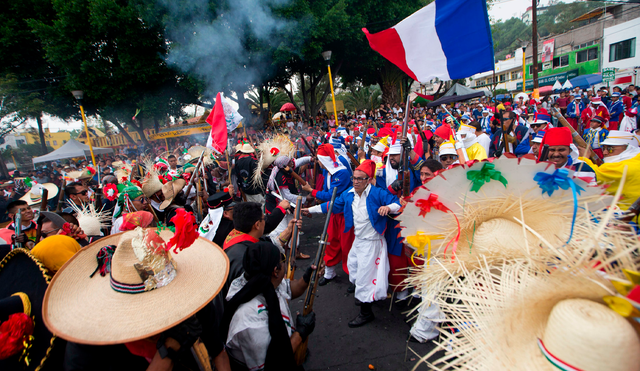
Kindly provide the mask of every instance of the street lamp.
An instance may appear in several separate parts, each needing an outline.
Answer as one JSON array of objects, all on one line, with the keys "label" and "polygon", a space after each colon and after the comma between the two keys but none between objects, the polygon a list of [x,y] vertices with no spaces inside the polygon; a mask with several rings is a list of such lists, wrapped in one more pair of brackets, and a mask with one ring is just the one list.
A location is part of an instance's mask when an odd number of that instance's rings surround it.
[{"label": "street lamp", "polygon": [[83,121],[88,144],[90,149],[92,160],[93,166],[95,170],[96,167],[96,163],[94,154],[89,133],[85,114],[82,103],[83,95],[84,94],[82,90],[73,90],[71,92],[75,99],[77,100],[80,107],[81,114]]},{"label": "street lamp", "polygon": [[330,63],[332,52],[330,51],[325,51],[321,53],[324,60],[325,60],[327,64],[330,83],[332,99],[334,114],[335,125],[338,126],[338,119],[336,106],[334,90],[333,85],[333,81],[331,72]]}]

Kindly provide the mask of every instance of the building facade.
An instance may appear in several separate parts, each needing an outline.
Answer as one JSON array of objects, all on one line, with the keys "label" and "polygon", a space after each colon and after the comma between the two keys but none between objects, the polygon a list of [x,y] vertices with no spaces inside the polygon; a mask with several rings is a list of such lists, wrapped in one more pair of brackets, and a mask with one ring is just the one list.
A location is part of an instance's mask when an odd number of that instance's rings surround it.
[{"label": "building facade", "polygon": [[637,85],[637,74],[640,69],[640,56],[636,50],[638,39],[640,39],[640,17],[632,20],[609,27],[605,28],[603,33],[602,50],[602,68],[616,68],[616,79],[613,84],[628,85],[630,84]]}]

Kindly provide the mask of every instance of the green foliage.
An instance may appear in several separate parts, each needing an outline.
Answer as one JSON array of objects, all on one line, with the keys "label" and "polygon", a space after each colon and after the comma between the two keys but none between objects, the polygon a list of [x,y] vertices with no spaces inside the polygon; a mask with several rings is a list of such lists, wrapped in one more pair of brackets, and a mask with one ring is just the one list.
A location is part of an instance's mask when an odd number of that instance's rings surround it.
[{"label": "green foliage", "polygon": [[8,148],[0,151],[0,156],[4,159],[13,161],[11,156],[12,154],[18,164],[16,164],[18,169],[31,168],[33,165],[31,161],[32,158],[44,155],[55,150],[49,146],[46,147],[46,151],[43,151],[42,146],[38,143],[33,144],[22,144],[17,147],[19,148]]},{"label": "green foliage", "polygon": [[358,84],[352,84],[348,85],[344,94],[344,103],[347,110],[354,111],[365,110],[363,109],[371,110],[379,106],[382,101],[382,91],[377,85],[365,86]]}]

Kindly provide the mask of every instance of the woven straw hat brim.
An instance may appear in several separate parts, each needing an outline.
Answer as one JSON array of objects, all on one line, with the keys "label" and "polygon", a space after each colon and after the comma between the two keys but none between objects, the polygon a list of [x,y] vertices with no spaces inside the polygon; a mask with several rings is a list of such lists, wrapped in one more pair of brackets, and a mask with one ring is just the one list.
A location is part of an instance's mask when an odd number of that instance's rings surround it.
[{"label": "woven straw hat brim", "polygon": [[31,360],[29,367],[24,368],[16,363],[16,356],[0,361],[0,370],[34,370],[42,365],[46,365],[46,361],[57,342],[55,337],[43,324],[42,304],[47,286],[51,279],[48,274],[46,268],[32,255],[25,249],[14,249],[0,263],[0,298],[6,298],[18,292],[24,292],[28,296],[31,303],[31,316],[35,319],[34,340],[28,354]]},{"label": "woven straw hat brim", "polygon": [[[85,344],[100,345],[118,344],[143,339],[160,333],[176,325],[200,310],[216,296],[225,282],[229,269],[229,261],[222,249],[212,242],[199,237],[193,245],[177,254],[172,254],[177,266],[177,274],[174,280],[164,287],[138,294],[129,294],[116,292],[110,287],[109,275],[103,277],[96,273],[93,278],[89,277],[96,267],[96,255],[101,248],[108,245],[117,245],[122,232],[102,239],[84,248],[70,259],[56,274],[45,295],[43,309],[45,325],[55,334],[69,341]],[[162,231],[163,240],[168,241],[172,233],[167,231]]]},{"label": "woven straw hat brim", "polygon": [[[41,185],[48,190],[48,199],[50,200],[58,195],[58,188],[55,184],[51,183],[45,183]],[[41,199],[33,200],[31,198],[31,191],[28,192],[28,193],[23,196],[20,200],[25,201],[30,205],[38,204],[41,203]]]}]

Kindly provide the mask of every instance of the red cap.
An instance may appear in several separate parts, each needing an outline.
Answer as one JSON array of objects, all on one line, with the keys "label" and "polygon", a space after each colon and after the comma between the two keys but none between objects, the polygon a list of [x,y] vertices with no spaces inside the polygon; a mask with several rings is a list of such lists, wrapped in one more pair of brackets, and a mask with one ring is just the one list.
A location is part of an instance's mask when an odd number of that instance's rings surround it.
[{"label": "red cap", "polygon": [[445,140],[449,140],[451,136],[451,128],[448,124],[443,124],[435,130],[434,134]]},{"label": "red cap", "polygon": [[540,154],[545,144],[549,146],[569,146],[573,143],[571,131],[568,127],[559,127],[557,128],[553,128],[547,129],[543,138],[540,145],[539,150]]},{"label": "red cap", "polygon": [[365,160],[354,170],[359,170],[364,172],[365,173],[366,173],[369,178],[374,178],[376,166],[375,162],[371,160]]},{"label": "red cap", "polygon": [[394,132],[390,129],[385,127],[385,128],[380,129],[378,132],[378,137],[381,138],[388,136],[392,137],[394,136]]},{"label": "red cap", "polygon": [[331,158],[333,162],[336,162],[336,158],[334,150],[334,147],[330,144],[326,143],[321,145],[320,145],[317,150],[317,155],[320,156],[327,156]]}]

